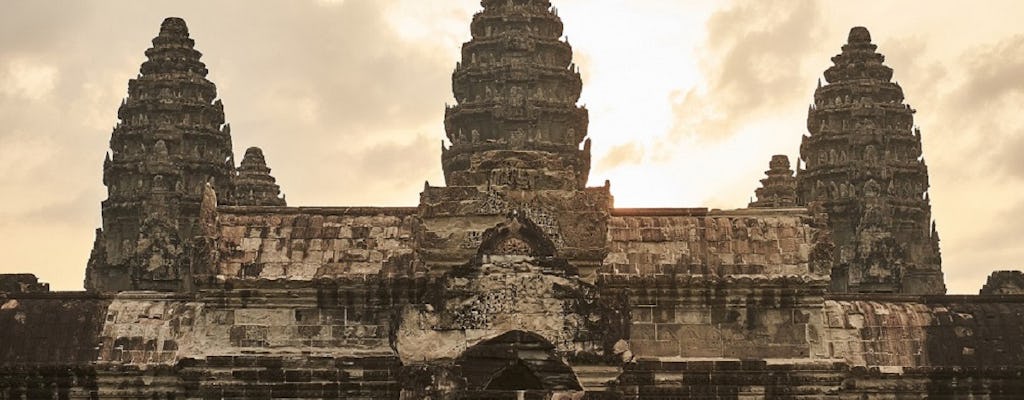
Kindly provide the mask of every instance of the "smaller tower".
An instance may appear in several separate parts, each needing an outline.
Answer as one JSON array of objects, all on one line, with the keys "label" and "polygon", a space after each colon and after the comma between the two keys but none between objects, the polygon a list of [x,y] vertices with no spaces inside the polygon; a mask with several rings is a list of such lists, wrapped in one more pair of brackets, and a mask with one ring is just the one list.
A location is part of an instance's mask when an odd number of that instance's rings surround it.
[{"label": "smaller tower", "polygon": [[286,206],[286,200],[280,196],[280,187],[276,183],[276,179],[270,175],[271,169],[267,167],[263,151],[257,146],[248,148],[233,180],[233,189],[232,196],[230,201],[232,205],[243,206]]},{"label": "smaller tower", "polygon": [[755,190],[757,200],[748,205],[752,208],[772,208],[795,207],[797,203],[796,189],[797,183],[788,157],[784,155],[773,155],[769,165],[769,169],[764,173],[768,176],[761,180],[762,187]]},{"label": "smaller tower", "polygon": [[117,110],[118,122],[111,133],[110,148],[103,165],[103,182],[107,186],[108,196],[102,203],[102,228],[98,232],[87,270],[85,286],[90,291],[113,292],[132,290],[178,291],[188,280],[187,247],[195,234],[204,189],[208,183],[217,191],[229,193],[234,164],[230,132],[214,83],[207,79],[208,71],[184,21],[178,17],[163,20],[158,36],[153,39],[138,77],[129,81],[127,97]]}]

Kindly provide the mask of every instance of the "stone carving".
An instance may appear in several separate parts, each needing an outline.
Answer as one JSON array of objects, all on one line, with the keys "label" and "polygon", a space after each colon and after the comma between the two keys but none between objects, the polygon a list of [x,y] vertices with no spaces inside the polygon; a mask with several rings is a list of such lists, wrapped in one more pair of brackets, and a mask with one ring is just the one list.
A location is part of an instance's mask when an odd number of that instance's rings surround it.
[{"label": "stone carving", "polygon": [[284,198],[280,196],[280,189],[274,177],[270,175],[271,169],[267,167],[263,152],[259,147],[250,147],[246,152],[244,157],[233,178],[233,193],[231,200],[232,205],[247,206],[287,206]]},{"label": "stone carving", "polygon": [[797,184],[793,174],[788,157],[784,155],[773,155],[769,166],[769,170],[765,172],[767,178],[761,180],[762,186],[756,190],[757,201],[750,203],[749,207],[756,208],[770,208],[795,207],[797,203],[796,188]]},{"label": "stone carving", "polygon": [[[837,255],[854,254],[853,259],[866,260],[877,258],[869,253],[883,244],[874,241],[894,239],[903,248],[897,263],[852,266],[848,276],[834,276],[833,289],[844,291],[883,291],[905,293],[938,294],[945,293],[937,237],[928,232],[931,215],[929,202],[922,199],[928,184],[927,167],[921,157],[920,135],[908,135],[915,111],[903,103],[904,95],[900,86],[891,81],[893,70],[884,64],[884,56],[878,53],[866,28],[858,27],[852,29],[841,53],[833,58],[834,65],[824,72],[828,85],[819,85],[809,112],[807,125],[810,135],[805,137],[800,149],[802,159],[818,160],[797,172],[798,203],[804,205],[821,204],[829,215],[832,231],[853,233],[836,236]],[[861,282],[855,272],[867,269],[888,269],[885,281]],[[886,155],[907,153],[909,162]],[[870,106],[873,110],[869,117],[860,110]],[[837,120],[841,129],[831,129]],[[897,170],[902,171],[896,178],[891,173]],[[897,190],[902,184],[911,190]]]},{"label": "stone carving", "polygon": [[[184,210],[197,210],[202,200],[202,185],[210,181],[218,191],[229,194],[233,162],[225,163],[221,154],[231,154],[231,137],[224,123],[223,105],[217,99],[216,87],[206,77],[208,72],[193,44],[184,21],[178,18],[169,18],[164,21],[152,47],[146,51],[148,60],[142,64],[139,77],[129,82],[128,96],[118,110],[119,122],[112,133],[109,147],[115,150],[109,160],[104,162],[104,182],[108,187],[108,198],[102,204],[103,226],[95,244],[103,249],[92,253],[100,258],[90,258],[85,287],[98,291],[138,289],[169,289],[176,287],[172,281],[156,284],[138,278],[146,274],[133,260],[155,260],[184,251],[177,247],[186,242],[195,234],[197,213]],[[206,149],[209,153],[180,151],[194,146]],[[183,271],[166,271],[165,277],[180,276]],[[142,244],[141,240],[154,240],[164,245]],[[150,218],[157,214],[166,216],[158,223]],[[147,226],[159,231],[144,232]],[[119,149],[140,149],[136,151],[116,151]],[[170,263],[165,268],[177,268]],[[179,121],[193,121],[185,125]]]},{"label": "stone carving", "polygon": [[[529,0],[510,6],[502,2],[485,1],[483,11],[474,17],[473,40],[465,44],[465,57],[453,77],[453,88],[458,104],[446,110],[445,123],[448,138],[455,145],[441,157],[448,186],[478,186],[497,185],[528,189],[582,189],[589,171],[589,154],[579,149],[588,121],[587,109],[576,106],[582,87],[582,81],[578,71],[569,68],[573,50],[559,41],[562,31],[562,22],[550,9],[550,2]],[[513,169],[502,166],[502,161],[510,157],[509,150],[521,153],[518,157],[522,162]],[[462,131],[472,131],[470,145],[458,139]],[[478,54],[488,54],[488,62],[480,63]],[[486,136],[485,146],[473,145],[481,143],[480,136]],[[508,24],[509,19],[525,23]]]}]

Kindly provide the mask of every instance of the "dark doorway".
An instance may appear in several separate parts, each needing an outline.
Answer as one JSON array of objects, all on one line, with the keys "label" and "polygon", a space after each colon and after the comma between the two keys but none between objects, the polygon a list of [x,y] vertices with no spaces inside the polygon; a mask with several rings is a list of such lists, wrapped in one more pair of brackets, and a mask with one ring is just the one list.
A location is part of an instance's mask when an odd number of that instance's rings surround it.
[{"label": "dark doorway", "polygon": [[509,391],[514,390],[543,390],[544,386],[540,379],[524,364],[522,360],[517,360],[514,364],[500,371],[486,386],[485,390]]},{"label": "dark doorway", "polygon": [[466,391],[529,391],[533,392],[566,391],[578,391],[583,389],[573,371],[557,353],[555,346],[538,334],[521,331],[512,331],[482,342],[466,350],[457,361],[460,373],[466,384]]}]

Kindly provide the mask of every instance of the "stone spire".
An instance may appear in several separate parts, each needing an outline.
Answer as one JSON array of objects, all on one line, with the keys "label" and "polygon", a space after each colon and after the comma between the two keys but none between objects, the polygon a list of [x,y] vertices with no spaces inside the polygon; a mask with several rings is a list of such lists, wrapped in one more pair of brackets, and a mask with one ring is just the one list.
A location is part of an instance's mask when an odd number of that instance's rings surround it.
[{"label": "stone spire", "polygon": [[932,232],[930,204],[926,192],[929,186],[927,168],[922,158],[921,133],[913,124],[914,109],[905,103],[902,88],[891,80],[894,70],[883,64],[885,57],[877,52],[867,28],[855,27],[850,32],[847,44],[842,47],[842,53],[832,58],[834,65],[824,72],[827,84],[817,89],[808,116],[809,136],[804,136],[800,150],[807,169],[798,171],[798,194],[801,204],[817,203],[827,211],[836,242],[837,269],[833,271],[833,290],[844,292],[945,293],[936,233]]},{"label": "stone spire", "polygon": [[483,0],[484,10],[475,16],[471,28],[473,38],[462,47],[462,57],[453,74],[453,91],[457,104],[446,109],[445,128],[452,148],[443,150],[442,160],[447,186],[505,187],[515,189],[539,189],[578,190],[584,188],[590,169],[589,145],[580,148],[587,135],[588,111],[576,105],[583,84],[577,67],[572,61],[572,47],[562,39],[563,24],[548,0]]},{"label": "stone spire", "polygon": [[237,174],[233,180],[233,193],[231,201],[232,205],[247,206],[286,206],[286,200],[280,196],[280,189],[274,177],[270,175],[271,169],[267,167],[263,151],[257,147],[250,147],[246,152],[237,170]]},{"label": "stone spire", "polygon": [[137,78],[129,81],[128,95],[118,110],[119,121],[114,128],[110,142],[110,150],[104,163],[104,183],[108,189],[108,198],[102,203],[103,225],[90,261],[86,285],[87,289],[111,291],[137,289],[178,290],[187,270],[185,248],[192,237],[205,184],[209,182],[219,191],[229,192],[231,175],[234,165],[229,127],[225,123],[222,103],[218,100],[215,85],[206,78],[208,71],[188,32],[185,22],[178,17],[164,20]]},{"label": "stone spire", "polygon": [[773,155],[769,165],[769,170],[764,173],[768,176],[760,181],[763,187],[756,189],[757,201],[750,203],[748,207],[757,208],[772,208],[795,207],[797,203],[796,189],[797,183],[788,157],[784,155]]}]

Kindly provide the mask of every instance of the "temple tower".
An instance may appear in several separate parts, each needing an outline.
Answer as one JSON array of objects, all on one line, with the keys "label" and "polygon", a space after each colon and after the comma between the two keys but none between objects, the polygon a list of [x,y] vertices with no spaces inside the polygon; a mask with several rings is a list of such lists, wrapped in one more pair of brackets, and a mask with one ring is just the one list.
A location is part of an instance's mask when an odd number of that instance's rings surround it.
[{"label": "temple tower", "polygon": [[280,193],[280,188],[276,183],[276,179],[270,175],[271,169],[267,166],[263,151],[257,147],[250,147],[246,152],[237,170],[237,174],[233,178],[233,193],[229,200],[233,206],[286,206],[286,202]]},{"label": "temple tower", "polygon": [[894,70],[883,64],[885,57],[877,52],[867,28],[855,27],[850,32],[847,44],[842,47],[842,53],[832,58],[834,65],[825,71],[826,85],[817,87],[808,117],[809,135],[804,136],[800,151],[807,168],[798,170],[798,195],[802,205],[821,205],[828,215],[837,247],[835,269],[833,273],[833,290],[840,292],[887,292],[925,294],[945,293],[937,236],[931,219],[928,172],[922,156],[921,133],[913,124],[914,109],[905,103],[902,88],[891,80]]},{"label": "temple tower", "polygon": [[589,148],[579,148],[587,135],[588,111],[576,105],[581,93],[582,81],[578,69],[572,61],[572,48],[562,39],[563,24],[547,0],[484,0],[483,11],[475,15],[471,26],[472,40],[463,45],[462,57],[453,74],[453,91],[457,104],[446,109],[445,128],[452,147],[443,152],[443,169],[448,186],[502,186],[521,189],[583,189],[587,179],[590,165]]},{"label": "temple tower", "polygon": [[472,39],[462,46],[461,57],[452,76],[453,92],[457,105],[446,107],[445,122],[446,136],[452,146],[442,148],[442,163],[446,186],[436,187],[427,184],[421,196],[420,213],[423,229],[418,242],[418,266],[434,274],[465,264],[483,251],[484,238],[510,224],[520,224],[540,230],[535,240],[553,245],[553,254],[586,271],[597,270],[605,256],[606,225],[612,203],[609,187],[586,188],[590,165],[587,109],[577,105],[582,88],[582,78],[572,59],[572,47],[562,38],[563,24],[548,0],[484,0],[471,25]]},{"label": "temple tower", "polygon": [[118,110],[119,121],[113,129],[109,152],[104,163],[104,183],[108,189],[108,197],[102,204],[103,227],[99,230],[87,271],[86,289],[100,291],[143,290],[181,290],[188,273],[186,248],[193,235],[205,185],[208,181],[219,192],[229,194],[234,165],[230,133],[214,83],[206,79],[208,71],[194,45],[184,21],[178,17],[164,20],[137,78],[129,81],[128,95]]},{"label": "temple tower", "polygon": [[756,208],[772,208],[795,207],[797,203],[796,189],[797,183],[788,157],[784,155],[773,155],[769,165],[769,169],[765,173],[767,177],[761,180],[762,187],[755,190],[757,200],[749,204],[749,207]]}]

